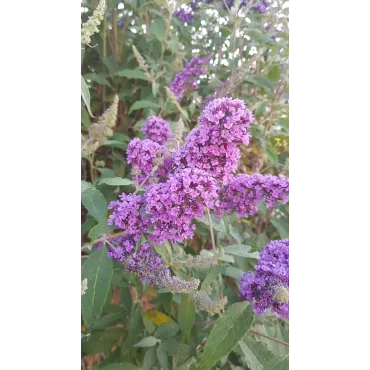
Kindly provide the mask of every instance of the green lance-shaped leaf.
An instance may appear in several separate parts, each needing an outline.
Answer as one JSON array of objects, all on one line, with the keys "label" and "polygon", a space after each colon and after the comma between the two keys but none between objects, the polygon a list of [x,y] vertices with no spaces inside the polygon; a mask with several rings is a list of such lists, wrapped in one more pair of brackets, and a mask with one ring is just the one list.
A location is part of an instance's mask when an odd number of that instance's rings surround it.
[{"label": "green lance-shaped leaf", "polygon": [[125,77],[129,79],[138,79],[147,81],[148,80],[148,76],[143,72],[140,70],[125,69],[123,70],[117,71],[115,74],[115,76],[121,77]]},{"label": "green lance-shaped leaf", "polygon": [[107,250],[105,246],[100,249],[90,254],[90,255],[83,267],[82,274],[82,281],[87,280],[87,288],[81,298],[81,304],[82,314],[85,325],[89,328],[96,322],[100,315],[108,294],[113,273],[113,265],[112,260],[107,257]]},{"label": "green lance-shaped leaf", "polygon": [[197,370],[209,370],[223,357],[229,354],[236,346],[240,340],[244,337],[251,327],[254,321],[254,313],[251,306],[247,301],[234,304],[226,311],[224,315],[217,320],[208,336],[204,351],[202,355],[200,363]]},{"label": "green lance-shaped leaf", "polygon": [[134,347],[139,347],[146,348],[155,346],[156,344],[161,342],[161,340],[156,338],[153,336],[149,336],[144,338],[134,345]]},{"label": "green lance-shaped leaf", "polygon": [[246,335],[243,340],[239,342],[240,347],[245,357],[245,360],[250,370],[262,370],[264,365],[270,360],[276,356],[271,352],[270,352],[265,344],[261,342],[257,342],[255,339],[248,335]]},{"label": "green lance-shaped leaf", "polygon": [[277,356],[276,356],[270,360],[264,365],[263,370],[289,370],[289,359],[288,354],[286,357],[282,359],[281,357]]},{"label": "green lance-shaped leaf", "polygon": [[83,77],[81,75],[81,95],[84,102],[90,115],[93,117],[90,106],[90,94],[89,89]]},{"label": "green lance-shaped leaf", "polygon": [[154,347],[152,347],[147,350],[146,350],[143,361],[142,365],[142,369],[145,370],[151,370],[153,365],[156,361],[157,356],[156,353],[156,348]]},{"label": "green lance-shaped leaf", "polygon": [[237,256],[248,258],[253,258],[257,259],[260,255],[256,252],[250,252],[251,247],[247,245],[236,244],[234,245],[230,245],[224,248],[224,252],[228,254],[231,254]]},{"label": "green lance-shaped leaf", "polygon": [[105,178],[99,182],[99,185],[104,184],[112,186],[125,186],[133,184],[133,183],[131,180],[122,178],[120,177],[116,177],[112,178]]},{"label": "green lance-shaped leaf", "polygon": [[149,101],[144,100],[140,100],[140,101],[135,102],[131,107],[129,111],[129,114],[136,110],[140,109],[149,108],[159,108],[160,106],[156,103]]},{"label": "green lance-shaped leaf", "polygon": [[107,202],[104,197],[102,193],[93,186],[93,185],[86,182],[81,182],[81,201],[84,206],[88,211],[90,215],[94,217],[98,222],[102,222],[106,221],[107,215]]},{"label": "green lance-shaped leaf", "polygon": [[179,325],[187,341],[189,341],[190,337],[190,334],[191,330],[194,325],[195,321],[195,306],[193,298],[189,295],[187,294],[183,294],[181,299],[181,303],[179,307],[178,315],[178,319]]}]

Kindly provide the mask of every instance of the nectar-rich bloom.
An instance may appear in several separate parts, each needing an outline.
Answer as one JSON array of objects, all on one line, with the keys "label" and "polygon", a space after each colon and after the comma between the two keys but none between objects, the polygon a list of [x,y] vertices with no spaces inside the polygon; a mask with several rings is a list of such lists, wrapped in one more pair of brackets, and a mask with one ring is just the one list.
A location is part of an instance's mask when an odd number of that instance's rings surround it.
[{"label": "nectar-rich bloom", "polygon": [[203,218],[203,214],[206,207],[213,208],[217,197],[217,184],[215,180],[204,171],[197,169],[190,169],[188,168],[169,176],[168,182],[150,185],[147,189],[146,194],[146,214],[150,216],[150,222],[153,226],[149,234],[149,238],[156,243],[161,244],[167,240],[174,242],[180,242],[187,238],[193,237],[195,228],[190,222],[195,218]]},{"label": "nectar-rich bloom", "polygon": [[258,204],[262,200],[266,201],[267,207],[273,207],[281,204],[285,204],[288,200],[289,188],[289,180],[285,177],[281,175],[277,176],[256,174],[251,175],[243,174],[239,174],[234,177],[229,177],[229,183],[224,188],[220,189],[220,207],[215,211],[218,213],[224,212],[229,213],[235,210],[237,215],[243,217],[248,217],[248,215],[252,215],[256,212]]},{"label": "nectar-rich bloom", "polygon": [[267,309],[271,309],[272,312],[278,313],[281,318],[289,317],[289,239],[273,241],[266,245],[260,253],[260,257],[253,276],[250,272],[247,272],[239,278],[240,286],[240,296],[251,303],[258,314],[265,314]]},{"label": "nectar-rich bloom", "polygon": [[146,139],[149,139],[161,145],[164,145],[168,139],[172,137],[172,135],[169,123],[159,117],[152,116],[148,118],[148,119],[142,127],[141,131],[145,134]]},{"label": "nectar-rich bloom", "polygon": [[177,73],[173,81],[170,85],[169,88],[179,101],[183,100],[182,99],[189,89],[198,89],[198,84],[197,79],[205,73],[204,65],[208,62],[208,58],[204,57],[194,57],[185,67],[183,71]]}]

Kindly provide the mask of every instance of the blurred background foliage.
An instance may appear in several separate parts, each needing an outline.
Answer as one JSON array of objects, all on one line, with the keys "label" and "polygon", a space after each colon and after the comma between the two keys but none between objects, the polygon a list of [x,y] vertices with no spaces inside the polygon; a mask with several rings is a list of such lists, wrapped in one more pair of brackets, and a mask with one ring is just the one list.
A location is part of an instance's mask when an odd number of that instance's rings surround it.
[{"label": "blurred background foliage", "polygon": [[[288,75],[289,69],[288,30],[288,1],[271,1],[266,13],[262,14],[252,7],[254,1],[239,9],[221,1],[200,2],[192,24],[183,23],[172,13],[187,1],[169,2],[165,0],[107,0],[107,11],[98,33],[93,35],[90,46],[81,45],[81,72],[89,88],[92,117],[85,104],[81,104],[82,135],[86,135],[91,124],[108,108],[117,93],[119,99],[118,112],[113,134],[95,153],[93,160],[81,158],[81,179],[95,185],[107,201],[115,200],[120,193],[132,190],[129,186],[110,186],[99,182],[104,179],[117,177],[130,178],[130,168],[126,161],[125,151],[130,140],[135,137],[143,137],[139,129],[150,115],[162,116],[172,127],[182,117],[187,132],[197,125],[198,117],[209,96],[217,97],[228,96],[244,100],[248,108],[253,111],[255,119],[251,127],[252,139],[249,146],[241,147],[242,155],[239,165],[239,173],[285,174],[288,178],[289,144]],[[114,263],[114,272],[109,293],[100,319],[90,331],[82,322],[82,368],[87,369],[191,369],[211,325],[198,325],[193,346],[174,339],[178,330],[172,303],[179,298],[169,293],[159,294]],[[271,209],[261,204],[255,217],[237,218],[234,214],[228,217],[228,223],[215,221],[213,226],[218,245],[237,244],[249,245],[256,253],[271,240],[288,238],[289,207],[286,205]],[[287,355],[287,346],[260,336],[251,336],[245,339],[245,346],[239,346],[214,367],[220,369],[262,369],[264,364],[259,356],[273,353],[282,356]],[[177,72],[181,71],[193,56],[209,56],[210,61],[206,67],[206,74],[199,77],[199,88],[188,93],[179,104],[173,101],[166,90]],[[236,279],[242,272],[253,269],[256,259],[233,256],[233,261],[224,273],[224,293],[231,303],[238,301]],[[253,327],[260,332],[284,342],[288,341],[288,321],[271,316],[263,318],[257,316]],[[195,238],[182,245],[187,254],[197,255],[203,249],[211,249],[208,225],[204,222],[198,222]],[[88,242],[93,238],[91,230],[99,223],[82,205],[82,243]],[[81,5],[81,18],[84,23],[98,5],[98,0],[82,0]],[[160,346],[133,347],[141,338],[154,334],[161,339]],[[199,312],[195,321],[203,322],[209,319],[206,313]],[[145,68],[140,67],[138,53],[144,59]],[[84,252],[81,259],[84,265],[88,252]],[[121,362],[121,368],[110,364]],[[249,344],[253,338],[258,340]]]}]

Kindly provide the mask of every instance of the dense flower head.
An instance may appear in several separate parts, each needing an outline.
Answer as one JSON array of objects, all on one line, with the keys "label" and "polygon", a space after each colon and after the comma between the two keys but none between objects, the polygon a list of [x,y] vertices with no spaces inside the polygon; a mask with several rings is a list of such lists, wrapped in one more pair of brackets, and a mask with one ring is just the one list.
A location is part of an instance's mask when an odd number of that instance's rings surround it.
[{"label": "dense flower head", "polygon": [[272,312],[278,313],[280,317],[289,317],[289,239],[273,241],[266,245],[260,253],[260,257],[253,276],[249,271],[239,278],[240,286],[240,294],[242,298],[252,303],[257,313],[262,314],[266,313],[266,310],[270,308]]},{"label": "dense flower head", "polygon": [[250,127],[250,123],[253,122],[253,113],[246,107],[243,100],[224,97],[211,101],[204,109],[199,118],[199,124],[208,126],[213,129],[209,134],[211,135],[210,141],[215,144],[219,144],[227,142],[249,144],[250,133],[248,131]]},{"label": "dense flower head", "polygon": [[96,250],[100,249],[103,245],[105,243],[107,247],[108,253],[108,257],[121,263],[124,263],[130,255],[134,253],[136,243],[134,235],[124,235],[104,242],[103,241],[96,244],[95,249]]},{"label": "dense flower head", "polygon": [[185,67],[183,71],[177,73],[174,79],[169,87],[173,94],[177,97],[178,101],[181,101],[184,96],[189,89],[197,89],[198,85],[197,80],[200,75],[205,74],[204,65],[210,60],[206,57],[193,57],[189,63]]},{"label": "dense flower head", "polygon": [[286,203],[288,199],[289,189],[289,180],[285,177],[281,175],[277,176],[256,174],[251,175],[243,174],[239,174],[230,179],[228,185],[219,190],[220,198],[220,204],[217,213],[224,212],[229,213],[235,210],[238,216],[245,217],[252,215],[256,212],[258,203],[263,200],[266,201],[267,206],[271,207]]},{"label": "dense flower head", "polygon": [[185,23],[185,22],[190,24],[193,23],[195,16],[195,15],[191,8],[187,7],[185,8],[181,8],[176,11],[175,10],[174,16],[176,16],[181,22]]},{"label": "dense flower head", "polygon": [[161,145],[165,144],[168,139],[172,137],[170,126],[166,121],[159,117],[152,116],[148,119],[142,127],[141,131],[145,134],[145,138],[153,141]]},{"label": "dense flower head", "polygon": [[238,162],[240,158],[240,151],[236,145],[236,144],[224,142],[224,143],[213,142],[212,132],[215,130],[206,126],[199,126],[188,135],[183,146],[174,156],[174,164],[178,169],[185,168],[197,168],[205,171],[217,180],[226,183],[229,175],[230,174],[236,171]]},{"label": "dense flower head", "polygon": [[164,183],[155,184],[148,187],[146,193],[146,213],[151,216],[151,223],[153,227],[149,237],[153,241],[160,244],[167,240],[174,242],[180,242],[187,238],[193,237],[195,226],[190,223],[195,218],[202,218],[205,207],[210,208],[216,206],[217,194],[217,182],[205,172],[201,170],[188,168],[170,175],[168,181]]},{"label": "dense flower head", "polygon": [[139,240],[142,233],[144,231],[148,228],[148,220],[145,216],[143,208],[144,204],[144,197],[139,195],[122,193],[119,197],[121,199],[118,201],[114,201],[109,204],[108,209],[112,211],[112,213],[108,221],[108,225],[114,225],[118,227],[127,232],[127,234],[131,234],[135,240]]},{"label": "dense flower head", "polygon": [[[128,143],[127,154],[127,160],[132,166],[132,178],[139,183],[141,183],[150,175],[153,168],[157,166],[158,168],[153,175],[155,177],[162,177],[166,175],[167,170],[163,165],[165,160],[170,154],[168,150],[163,146],[149,139],[142,140],[135,138]],[[145,183],[149,184],[149,178]]]}]

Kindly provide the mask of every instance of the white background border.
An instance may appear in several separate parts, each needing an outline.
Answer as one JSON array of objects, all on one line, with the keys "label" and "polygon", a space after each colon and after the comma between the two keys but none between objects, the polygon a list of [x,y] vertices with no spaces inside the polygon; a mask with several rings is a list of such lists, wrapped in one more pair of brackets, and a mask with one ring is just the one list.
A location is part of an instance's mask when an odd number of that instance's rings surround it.
[{"label": "white background border", "polygon": [[[35,368],[40,369],[77,369],[80,365],[80,78],[80,3],[76,1],[3,1],[1,8],[1,146],[1,231],[1,301],[3,345],[1,367],[5,369]],[[367,310],[369,299],[369,194],[369,108],[370,104],[369,39],[369,3],[365,1],[292,1],[290,5],[290,125],[291,129],[290,152],[291,170],[290,221],[291,271],[290,364],[292,370],[368,369],[369,322]]]}]

